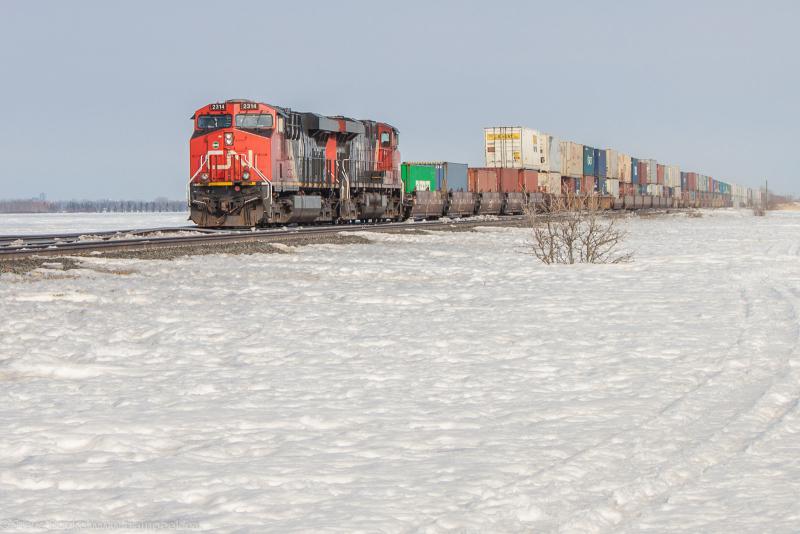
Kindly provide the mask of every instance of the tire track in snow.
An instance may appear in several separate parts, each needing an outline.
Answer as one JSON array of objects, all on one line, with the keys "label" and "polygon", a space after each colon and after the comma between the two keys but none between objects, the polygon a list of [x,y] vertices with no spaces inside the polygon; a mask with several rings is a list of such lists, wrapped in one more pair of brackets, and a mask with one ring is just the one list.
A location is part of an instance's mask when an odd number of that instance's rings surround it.
[{"label": "tire track in snow", "polygon": [[[607,498],[587,509],[579,511],[560,527],[563,532],[618,530],[643,517],[655,504],[668,501],[671,494],[695,481],[709,469],[724,464],[737,455],[745,452],[771,432],[780,427],[787,415],[796,410],[800,404],[800,379],[794,359],[797,355],[800,342],[800,329],[795,299],[797,292],[789,288],[790,297],[772,287],[771,291],[787,307],[791,341],[787,350],[774,369],[770,370],[770,381],[747,409],[741,411],[715,432],[709,439],[686,451],[673,455],[673,461],[660,463],[665,466],[649,475],[639,477],[629,485],[615,488]],[[775,324],[767,317],[747,325],[770,325],[775,329]],[[774,331],[763,331],[762,336],[768,341],[774,338]],[[744,342],[742,349],[754,348],[747,345],[759,345],[751,339]],[[773,357],[771,351],[766,354],[767,361]],[[742,373],[733,367],[732,372]]]},{"label": "tire track in snow", "polygon": [[[553,528],[561,524],[564,531],[593,531],[605,525],[618,525],[625,517],[622,512],[624,497],[622,491],[650,481],[653,477],[640,477],[639,473],[646,473],[670,464],[679,465],[703,444],[710,442],[734,422],[753,409],[766,394],[774,383],[775,370],[767,360],[767,372],[751,373],[744,369],[753,367],[754,363],[747,349],[759,343],[747,341],[753,338],[752,325],[772,324],[761,316],[753,318],[754,305],[748,291],[741,289],[742,312],[739,319],[744,326],[729,350],[739,353],[739,357],[725,353],[714,361],[719,368],[705,376],[703,380],[660,409],[650,418],[636,425],[628,427],[576,452],[565,458],[531,474],[524,484],[513,483],[496,490],[507,494],[534,493],[542,489],[542,478],[545,482],[546,494],[539,503],[552,503],[550,518],[555,519]],[[632,482],[606,483],[609,474],[616,475],[614,469],[632,471],[635,477]],[[658,449],[683,434],[683,446],[663,453]],[[684,432],[689,425],[699,426],[705,434],[702,438]],[[575,509],[569,501],[575,501],[581,511],[566,517],[558,510],[566,508],[566,514]],[[724,417],[709,422],[705,417],[709,414],[723,413]],[[576,488],[588,488],[587,492],[575,498]],[[652,491],[646,491],[645,495],[657,495],[667,490],[657,492],[655,483]],[[772,332],[761,332],[763,339],[769,340]],[[660,452],[662,456],[656,463],[650,458]],[[604,484],[613,488],[597,493]],[[792,409],[790,401],[781,418]],[[632,458],[641,464],[631,469]],[[740,395],[743,389],[750,390],[748,395]],[[481,507],[481,502],[474,502],[473,506]],[[732,378],[716,380],[721,376]]]},{"label": "tire track in snow", "polygon": [[[540,479],[549,478],[569,486],[590,473],[594,473],[600,478],[605,471],[601,469],[582,469],[579,465],[583,462],[592,465],[596,463],[594,456],[605,449],[611,450],[626,446],[630,441],[626,436],[636,435],[641,432],[647,432],[647,428],[657,428],[674,419],[674,415],[679,413],[682,406],[695,402],[695,397],[712,383],[730,367],[729,353],[723,351],[721,355],[709,363],[715,368],[703,377],[700,381],[661,407],[650,417],[633,425],[629,426],[575,452],[528,475],[526,486]],[[752,301],[745,288],[741,286],[740,293],[741,312],[739,320],[743,324],[750,324],[753,310]],[[519,493],[520,489],[518,481],[495,489],[496,492]],[[729,350],[735,350],[743,344],[746,333],[746,329],[740,329],[736,339],[731,343]],[[477,497],[468,508],[480,507],[486,504]],[[704,414],[699,410],[697,420]],[[548,486],[552,486],[552,481]]]}]

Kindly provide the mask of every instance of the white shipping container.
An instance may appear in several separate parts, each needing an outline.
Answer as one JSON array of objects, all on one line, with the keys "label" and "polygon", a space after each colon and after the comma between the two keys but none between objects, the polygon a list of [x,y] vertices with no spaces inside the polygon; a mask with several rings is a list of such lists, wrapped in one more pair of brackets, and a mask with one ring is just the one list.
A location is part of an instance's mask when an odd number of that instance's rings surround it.
[{"label": "white shipping container", "polygon": [[583,145],[569,141],[561,141],[561,175],[574,178],[581,178],[583,175]]},{"label": "white shipping container", "polygon": [[560,173],[556,172],[549,173],[547,172],[538,172],[538,184],[540,189],[546,193],[557,194],[561,194],[561,178]]},{"label": "white shipping container", "polygon": [[545,140],[547,143],[547,149],[544,158],[545,159],[544,163],[548,172],[552,172],[558,174],[560,180],[561,172],[561,139],[554,136],[545,134]]},{"label": "white shipping container", "polygon": [[544,161],[542,133],[532,129],[523,127],[490,127],[485,129],[485,157],[486,167],[520,168],[540,170]]},{"label": "white shipping container", "polygon": [[606,185],[606,190],[607,194],[615,198],[619,198],[619,180],[617,179],[610,178],[605,181]]},{"label": "white shipping container", "polygon": [[543,149],[543,154],[544,158],[541,168],[542,171],[557,173],[561,173],[561,142],[558,138],[548,134],[541,134]]},{"label": "white shipping container", "polygon": [[675,188],[680,188],[681,184],[680,173],[680,168],[675,165],[666,166],[667,168],[669,178],[665,181],[667,186]]},{"label": "white shipping container", "polygon": [[620,180],[619,170],[619,166],[618,151],[611,149],[606,149],[606,177],[612,179]]},{"label": "white shipping container", "polygon": [[560,195],[562,191],[561,188],[561,176],[560,172],[552,172],[546,173],[548,184],[547,182],[546,191],[551,194]]},{"label": "white shipping container", "polygon": [[539,172],[537,175],[537,183],[540,191],[550,192],[549,187],[549,173],[545,172]]},{"label": "white shipping container", "polygon": [[647,183],[652,184],[657,184],[657,161],[653,159],[647,160],[648,168]]}]

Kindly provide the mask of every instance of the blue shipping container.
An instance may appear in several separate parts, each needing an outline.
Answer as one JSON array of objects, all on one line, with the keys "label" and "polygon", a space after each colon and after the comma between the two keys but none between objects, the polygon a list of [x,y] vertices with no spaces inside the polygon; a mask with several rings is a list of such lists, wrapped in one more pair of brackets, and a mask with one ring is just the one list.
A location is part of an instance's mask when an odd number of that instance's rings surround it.
[{"label": "blue shipping container", "polygon": [[603,195],[607,195],[608,194],[606,182],[606,178],[602,176],[597,178],[598,182],[597,191]]},{"label": "blue shipping container", "polygon": [[591,147],[587,146],[583,146],[583,176],[596,176],[595,169],[595,150]]},{"label": "blue shipping container", "polygon": [[638,158],[631,158],[631,184],[639,184],[638,162]]},{"label": "blue shipping container", "polygon": [[441,166],[437,166],[437,177],[441,185],[443,179],[446,180],[447,190],[454,191],[468,191],[467,170],[467,164],[448,162],[443,162]]},{"label": "blue shipping container", "polygon": [[607,173],[607,153],[605,149],[595,149],[594,152],[595,171],[595,176],[600,177],[605,177]]},{"label": "blue shipping container", "polygon": [[683,190],[688,190],[688,173],[684,172],[681,172],[681,186]]}]

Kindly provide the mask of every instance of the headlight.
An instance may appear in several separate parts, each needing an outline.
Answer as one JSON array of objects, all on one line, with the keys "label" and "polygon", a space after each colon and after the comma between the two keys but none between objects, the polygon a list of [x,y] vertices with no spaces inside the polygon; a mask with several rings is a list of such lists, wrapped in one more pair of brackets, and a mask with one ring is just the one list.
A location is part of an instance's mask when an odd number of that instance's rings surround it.
[{"label": "headlight", "polygon": [[208,181],[209,177],[209,174],[207,173],[202,173],[201,176],[201,180],[204,181]]},{"label": "headlight", "polygon": [[243,181],[244,180],[249,180],[250,176],[250,174],[248,171],[244,171],[242,174]]},{"label": "headlight", "polygon": [[233,145],[233,133],[231,132],[226,132],[224,135],[225,146],[229,146]]}]

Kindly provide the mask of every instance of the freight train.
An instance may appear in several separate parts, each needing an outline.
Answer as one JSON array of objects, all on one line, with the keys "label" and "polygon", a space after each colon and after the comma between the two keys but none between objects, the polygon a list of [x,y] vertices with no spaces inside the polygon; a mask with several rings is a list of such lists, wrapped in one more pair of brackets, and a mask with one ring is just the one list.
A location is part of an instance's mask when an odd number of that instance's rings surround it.
[{"label": "freight train", "polygon": [[485,168],[469,168],[464,164],[445,162],[400,162],[398,130],[387,123],[304,112],[248,100],[229,100],[200,107],[193,115],[194,129],[190,143],[190,173],[188,199],[191,219],[200,227],[246,227],[298,223],[338,223],[488,215],[522,214],[528,207],[545,208],[556,195],[596,195],[600,206],[609,209],[720,207],[752,202],[752,192],[708,177],[648,160],[633,158],[610,149],[595,149],[522,127],[501,127],[485,129]]},{"label": "freight train", "polygon": [[[667,165],[652,159],[633,157],[617,150],[598,148],[570,141],[561,140],[552,135],[529,128],[517,126],[486,127],[484,132],[485,162],[487,168],[519,169],[535,173],[537,190],[558,195],[567,194],[609,196],[615,205],[631,206],[649,203],[682,207],[700,207],[745,206],[756,201],[757,191],[694,172],[684,172],[676,165]],[[643,197],[640,203],[634,197]]]}]

